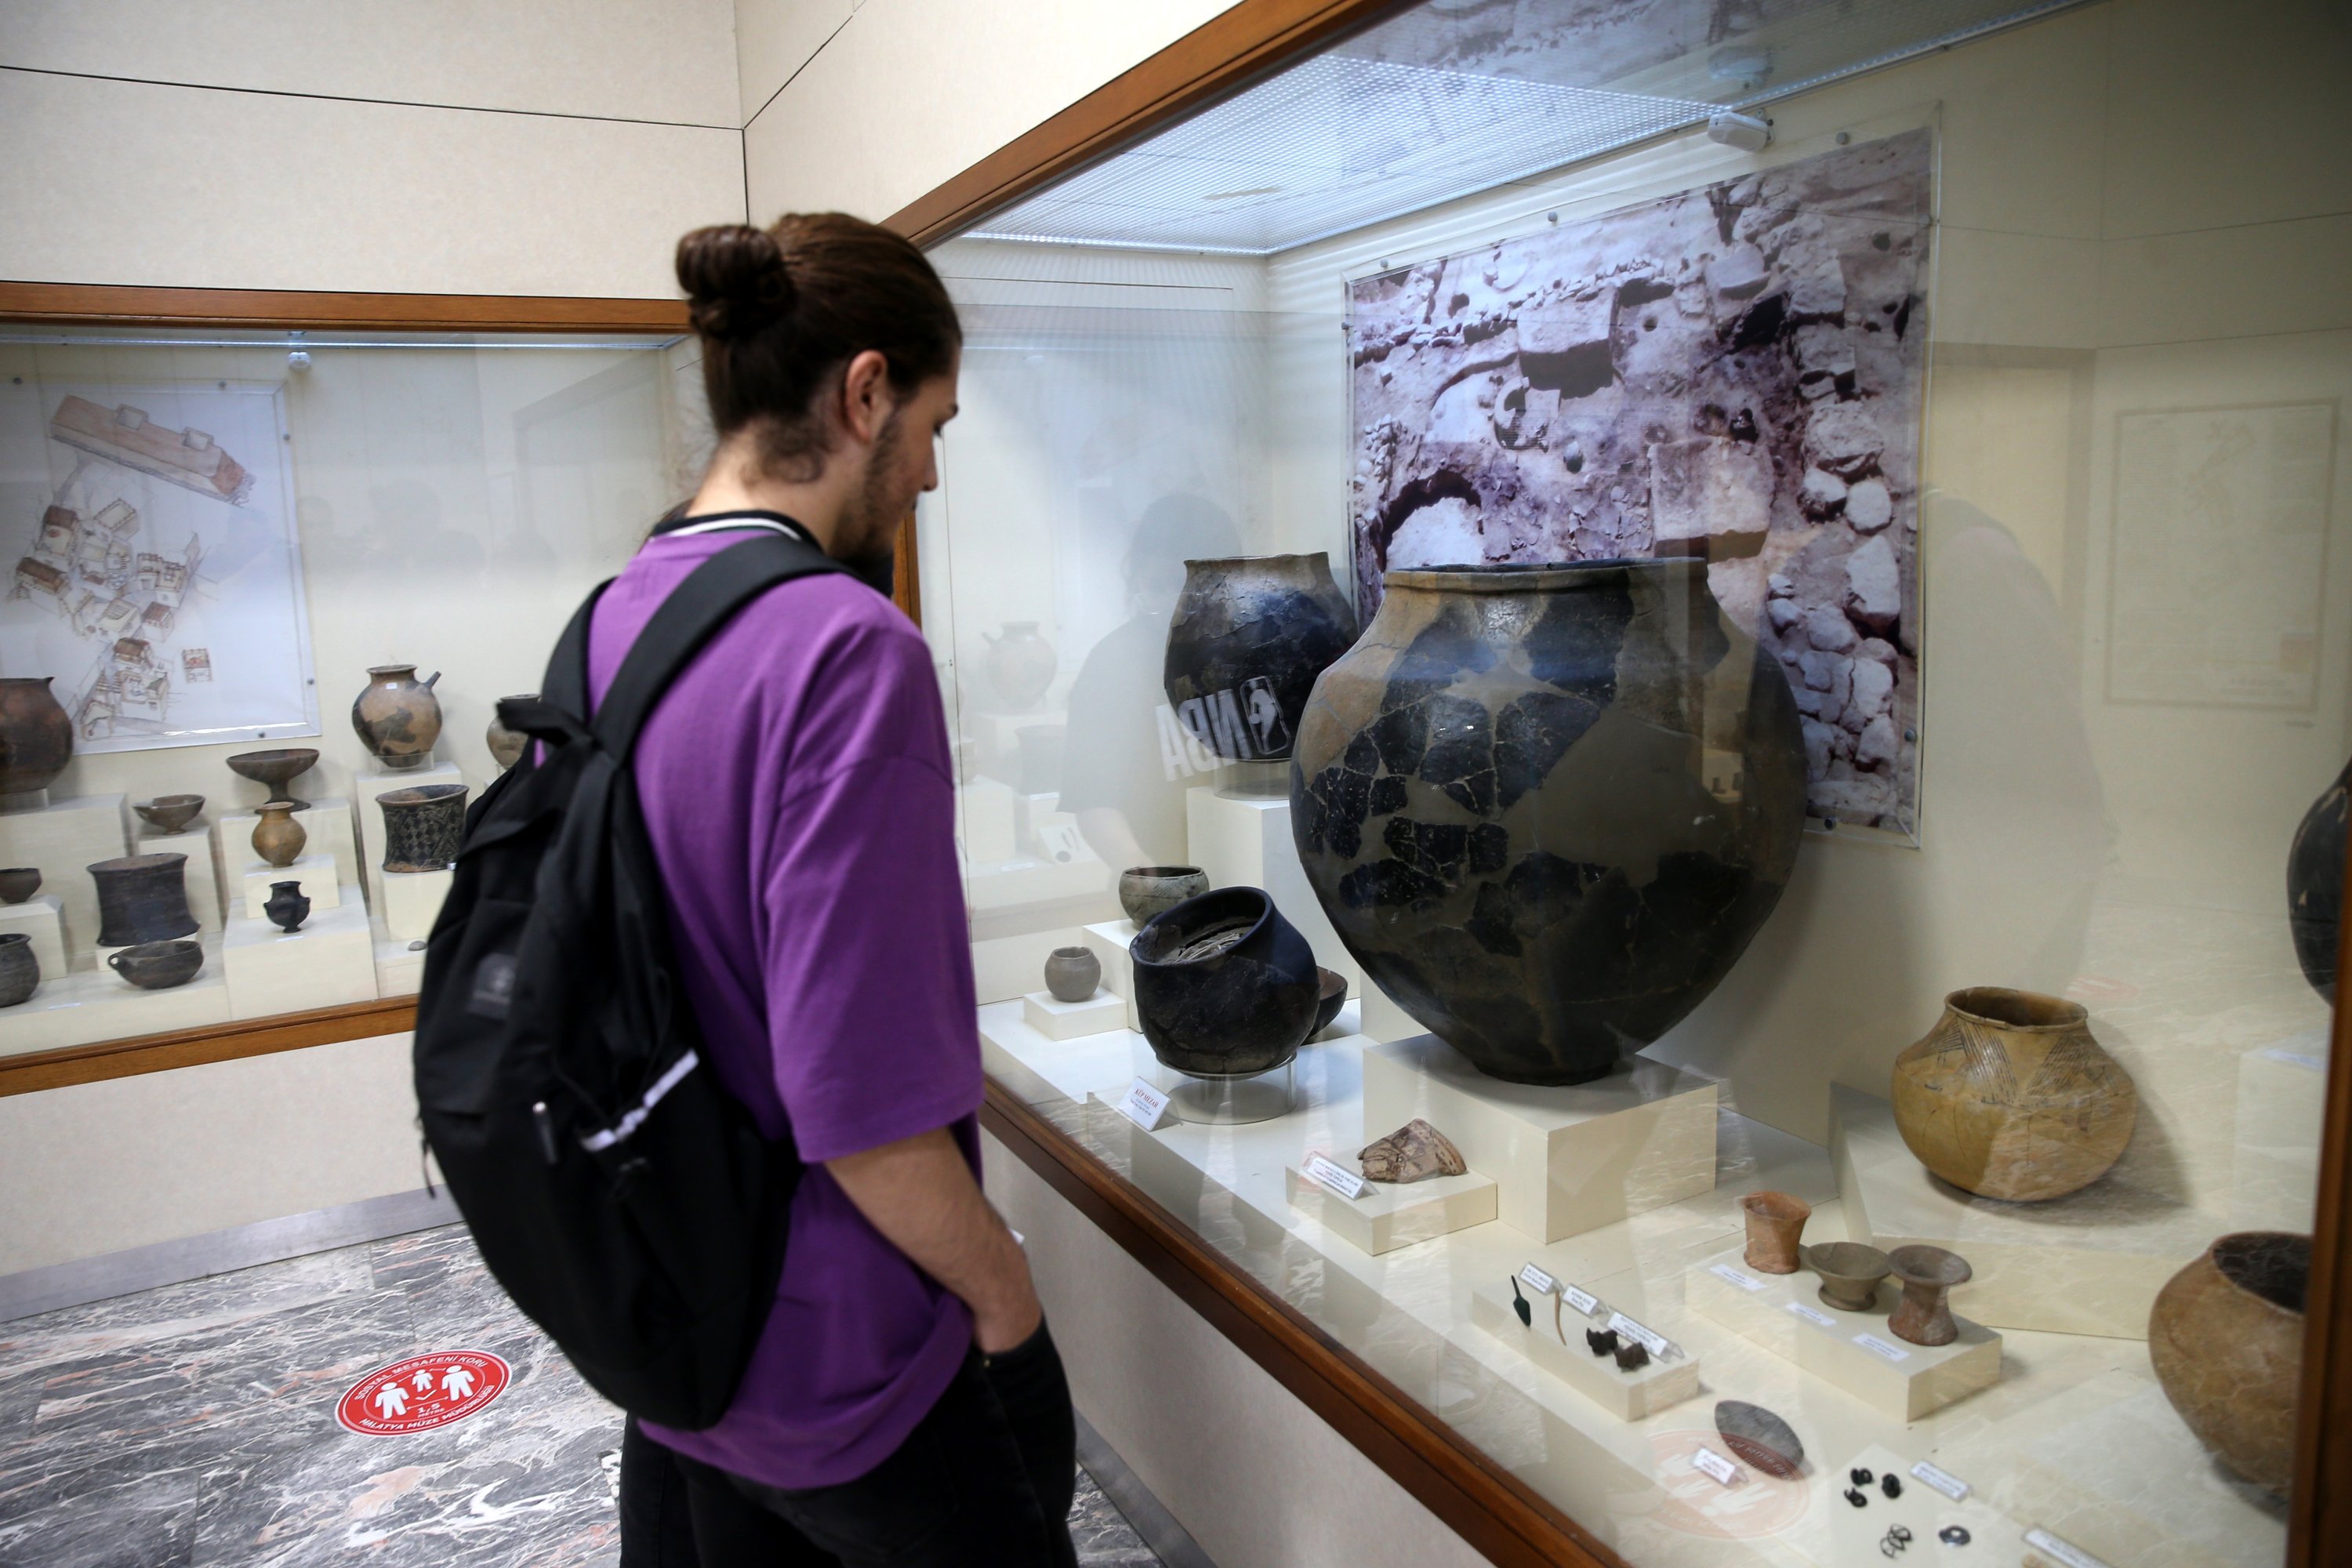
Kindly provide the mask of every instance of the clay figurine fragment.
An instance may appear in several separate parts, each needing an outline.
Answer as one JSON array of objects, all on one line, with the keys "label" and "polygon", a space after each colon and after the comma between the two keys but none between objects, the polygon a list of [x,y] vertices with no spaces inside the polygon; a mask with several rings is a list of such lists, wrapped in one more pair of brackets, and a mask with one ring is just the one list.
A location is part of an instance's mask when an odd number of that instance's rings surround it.
[{"label": "clay figurine fragment", "polygon": [[1958,1335],[1948,1301],[1950,1289],[1972,1278],[1972,1269],[1965,1259],[1943,1248],[1921,1244],[1898,1247],[1889,1254],[1892,1275],[1903,1284],[1903,1295],[1889,1319],[1890,1331],[1901,1339],[1929,1347],[1950,1344]]},{"label": "clay figurine fragment", "polygon": [[1871,1311],[1875,1306],[1878,1283],[1892,1271],[1887,1255],[1876,1248],[1854,1242],[1835,1242],[1800,1248],[1804,1264],[1822,1279],[1818,1295],[1826,1305],[1848,1311]]},{"label": "clay figurine fragment", "polygon": [[1416,1118],[1394,1131],[1364,1147],[1359,1153],[1363,1173],[1368,1180],[1392,1184],[1405,1184],[1435,1176],[1457,1176],[1467,1173],[1466,1163],[1454,1144],[1425,1120]]},{"label": "clay figurine fragment", "polygon": [[1804,1449],[1796,1433],[1783,1419],[1764,1407],[1738,1400],[1722,1400],[1715,1406],[1714,1418],[1719,1434],[1737,1457],[1766,1474],[1780,1479],[1792,1479],[1800,1473]]},{"label": "clay figurine fragment", "polygon": [[1804,1201],[1784,1193],[1765,1191],[1747,1194],[1738,1202],[1745,1216],[1747,1239],[1743,1258],[1748,1267],[1762,1272],[1784,1275],[1798,1271],[1800,1237],[1812,1210]]},{"label": "clay figurine fragment", "polygon": [[1651,1358],[1645,1347],[1641,1342],[1630,1340],[1622,1340],[1614,1352],[1616,1364],[1621,1372],[1631,1373],[1649,1363]]},{"label": "clay figurine fragment", "polygon": [[1531,1306],[1521,1292],[1517,1276],[1512,1276],[1511,1282],[1514,1298],[1514,1310],[1524,1326],[1532,1327],[1532,1312]]},{"label": "clay figurine fragment", "polygon": [[1619,1338],[1615,1331],[1605,1329],[1586,1329],[1585,1339],[1591,1353],[1596,1357],[1611,1355],[1617,1350]]},{"label": "clay figurine fragment", "polygon": [[11,905],[23,903],[36,893],[41,885],[42,874],[37,868],[0,868],[0,901]]}]

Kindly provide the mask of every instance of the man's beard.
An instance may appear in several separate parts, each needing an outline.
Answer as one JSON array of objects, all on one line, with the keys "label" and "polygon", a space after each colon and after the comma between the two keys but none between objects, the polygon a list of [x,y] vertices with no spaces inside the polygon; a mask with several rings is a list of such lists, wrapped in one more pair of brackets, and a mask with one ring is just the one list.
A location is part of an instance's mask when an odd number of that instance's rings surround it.
[{"label": "man's beard", "polygon": [[848,549],[836,557],[862,582],[887,597],[895,588],[895,543],[898,526],[908,508],[895,497],[895,481],[901,457],[902,414],[895,409],[887,418],[874,443],[860,493],[845,519],[842,535]]}]

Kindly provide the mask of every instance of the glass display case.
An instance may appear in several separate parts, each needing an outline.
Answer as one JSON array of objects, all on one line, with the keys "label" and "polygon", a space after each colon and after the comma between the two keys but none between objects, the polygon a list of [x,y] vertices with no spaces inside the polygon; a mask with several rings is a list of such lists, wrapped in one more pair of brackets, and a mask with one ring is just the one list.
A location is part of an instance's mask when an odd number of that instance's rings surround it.
[{"label": "glass display case", "polygon": [[923,617],[949,694],[984,1055],[994,1086],[1625,1563],[2281,1563],[2330,1039],[2352,718],[2352,541],[2342,405],[2352,379],[2341,205],[2340,19],[2283,5],[2240,22],[2166,0],[2083,6],[1589,5],[1420,5],[1320,49],[934,246],[968,330],[961,399],[919,527]]},{"label": "glass display case", "polygon": [[[465,802],[499,772],[494,703],[537,687],[549,647],[579,597],[619,566],[700,464],[692,360],[691,341],[672,333],[524,334],[45,325],[0,324],[0,499],[11,587],[0,609],[0,1055],[14,1061],[144,1037],[176,1037],[397,999],[415,992]],[[373,1033],[405,1027],[405,1008],[392,1008]]]}]

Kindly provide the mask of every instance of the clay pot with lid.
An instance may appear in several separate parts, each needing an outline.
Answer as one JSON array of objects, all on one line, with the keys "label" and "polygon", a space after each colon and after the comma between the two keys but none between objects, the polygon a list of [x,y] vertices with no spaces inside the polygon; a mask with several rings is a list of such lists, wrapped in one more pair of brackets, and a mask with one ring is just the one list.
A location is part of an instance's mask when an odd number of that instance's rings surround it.
[{"label": "clay pot with lid", "polygon": [[1290,758],[1303,712],[1317,678],[1357,641],[1357,616],[1332,577],[1327,552],[1318,552],[1186,561],[1187,577],[1171,618],[1163,664],[1164,691],[1181,726],[1211,752],[1228,763]]},{"label": "clay pot with lid", "polygon": [[433,689],[441,672],[418,681],[413,663],[370,668],[370,682],[354,700],[351,719],[361,742],[387,771],[407,771],[427,765],[442,726],[442,710]]},{"label": "clay pot with lid", "polygon": [[44,790],[63,772],[72,756],[72,721],[51,690],[52,677],[0,678],[0,807],[7,804],[6,797]]},{"label": "clay pot with lid", "polygon": [[1138,1018],[1158,1060],[1177,1071],[1202,1077],[1247,1076],[1270,1070],[1290,1060],[1307,1038],[1318,1007],[1321,979],[1310,947],[1261,889],[1236,886],[1202,894],[1156,915],[1130,943]]},{"label": "clay pot with lid", "polygon": [[184,881],[185,854],[156,853],[110,858],[86,867],[97,888],[101,928],[95,944],[102,948],[125,947],[187,936],[200,929],[187,903]]},{"label": "clay pot with lid", "polygon": [[1748,1266],[1765,1273],[1783,1275],[1798,1272],[1800,1238],[1812,1211],[1810,1205],[1791,1194],[1769,1190],[1746,1194],[1738,1200],[1746,1226],[1746,1244],[1743,1257]]},{"label": "clay pot with lid", "polygon": [[2093,1037],[2084,1006],[2063,998],[2001,987],[1974,987],[1950,993],[1936,1027],[1896,1058],[1893,1071],[1893,1108],[1899,1131],[1915,1157],[1937,1175],[1969,1193],[2005,1201],[2041,1202],[2064,1196],[2094,1183],[2113,1166],[2130,1142],[2137,1113],[2137,1093],[2129,1074]]},{"label": "clay pot with lid", "polygon": [[2309,1236],[2281,1232],[2242,1232],[2223,1236],[2170,1279],[2157,1296],[2148,1323],[2147,1346],[2154,1371],[2168,1399],[2198,1439],[2240,1477],[2284,1497],[2291,1480],[2312,1243]]},{"label": "clay pot with lid", "polygon": [[289,803],[268,803],[258,808],[258,820],[250,838],[253,850],[271,867],[282,868],[289,866],[299,857],[307,844],[307,827],[294,816],[295,807]]},{"label": "clay pot with lid", "polygon": [[1964,1258],[1941,1247],[1920,1244],[1897,1247],[1887,1255],[1892,1274],[1903,1286],[1903,1295],[1890,1316],[1889,1328],[1897,1337],[1920,1345],[1933,1347],[1952,1343],[1958,1337],[1958,1327],[1949,1309],[1949,1291],[1972,1278],[1972,1268]]},{"label": "clay pot with lid", "polygon": [[982,634],[988,648],[983,661],[992,685],[1011,712],[1033,710],[1045,696],[1059,666],[1055,648],[1039,634],[1039,622],[1032,620],[1006,621],[1000,634]]},{"label": "clay pot with lid", "polygon": [[19,1005],[33,996],[40,980],[39,965],[28,934],[21,931],[0,933],[0,1009]]}]

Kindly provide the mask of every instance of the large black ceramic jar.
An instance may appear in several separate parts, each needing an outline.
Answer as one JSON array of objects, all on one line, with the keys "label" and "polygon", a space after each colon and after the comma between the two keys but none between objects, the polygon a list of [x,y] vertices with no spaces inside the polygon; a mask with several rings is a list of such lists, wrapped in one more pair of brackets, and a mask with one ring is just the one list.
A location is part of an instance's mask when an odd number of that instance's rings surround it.
[{"label": "large black ceramic jar", "polygon": [[184,879],[186,855],[173,852],[115,858],[86,866],[97,889],[101,927],[95,944],[107,948],[143,944],[192,935],[200,928],[186,899]]},{"label": "large black ceramic jar", "polygon": [[2352,763],[2348,763],[2335,783],[2315,800],[2298,827],[2291,847],[2287,873],[2291,935],[2300,967],[2310,984],[2331,1005],[2336,1002],[2339,938],[2347,841],[2347,816],[2352,816]]},{"label": "large black ceramic jar", "polygon": [[1231,887],[1188,899],[1150,919],[1130,944],[1137,1013],[1144,1034],[1160,1062],[1179,1071],[1202,1076],[1236,1076],[1267,1071],[1289,1060],[1312,1030],[1319,999],[1320,976],[1307,941],[1278,913],[1266,892],[1249,887]]},{"label": "large black ceramic jar", "polygon": [[1777,663],[1713,599],[1702,561],[1677,559],[1550,566],[1395,570],[1365,637],[1318,680],[1303,720],[1292,773],[1293,829],[1310,881],[1344,943],[1391,997],[1487,1074],[1515,1081],[1562,1085],[1595,1079],[1685,1016],[1728,972],[1777,901],[1792,867],[1803,825],[1806,764],[1796,706]]},{"label": "large black ceramic jar", "polygon": [[1357,638],[1356,616],[1332,578],[1327,553],[1313,553],[1187,561],[1187,579],[1171,616],[1163,668],[1164,690],[1181,723],[1211,752],[1225,761],[1278,760],[1290,756],[1301,714],[1317,676],[1347,650]]}]

